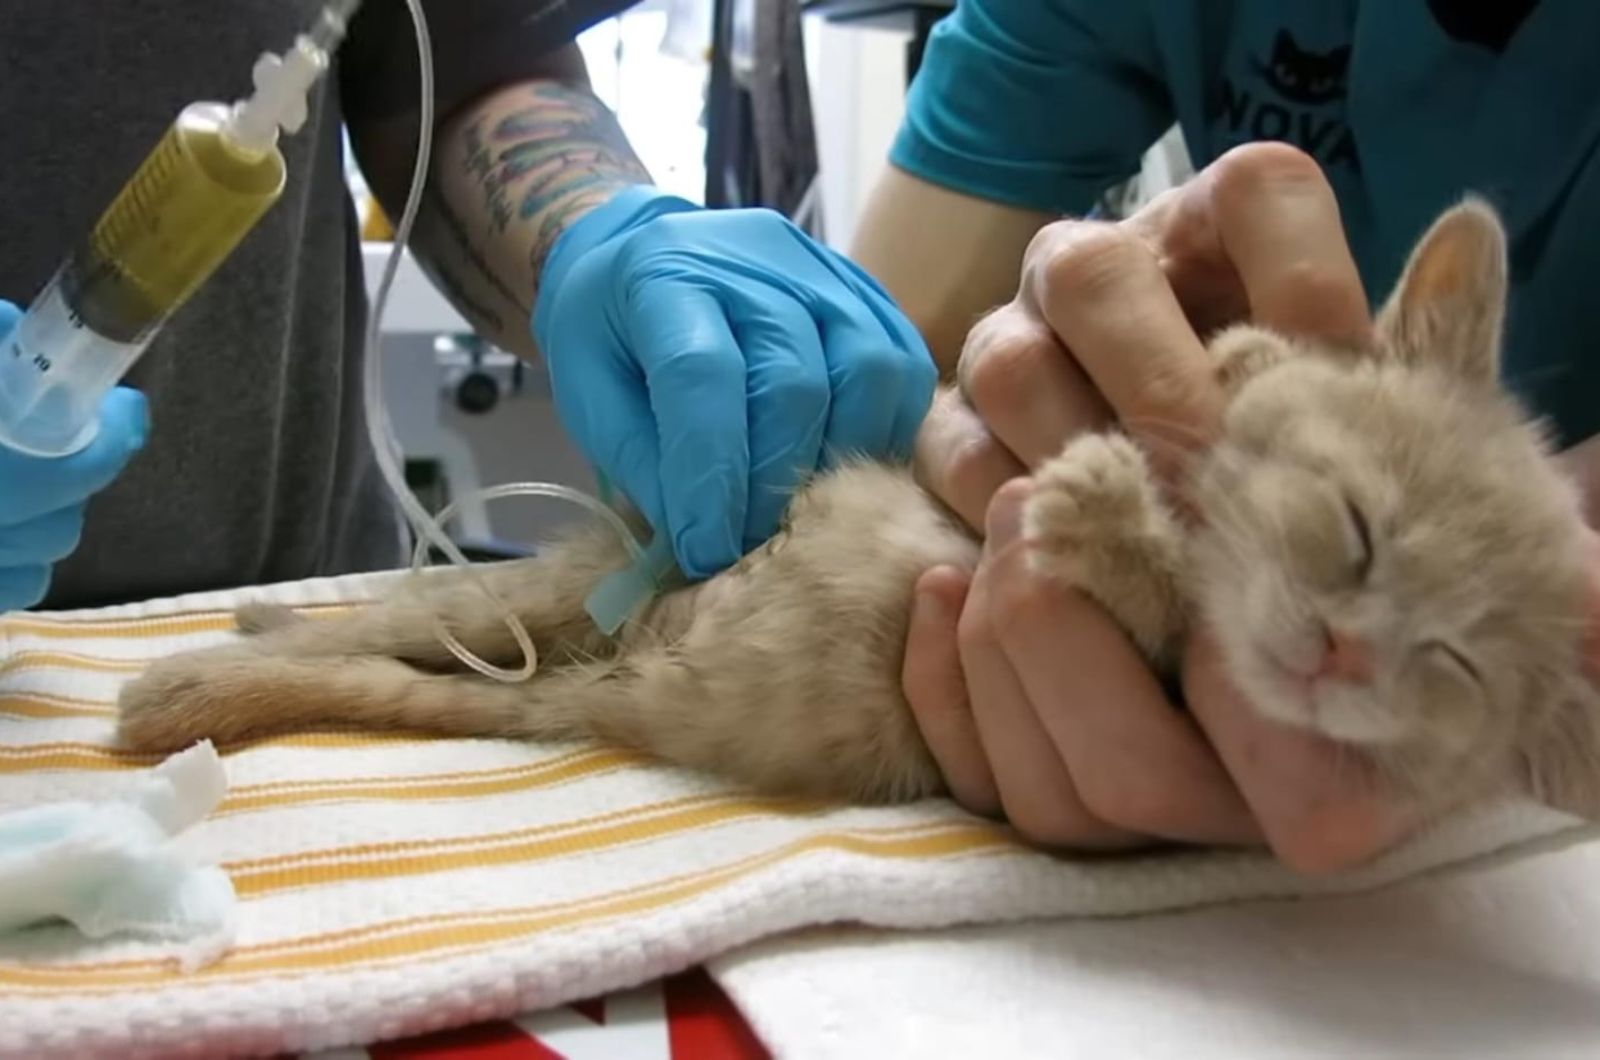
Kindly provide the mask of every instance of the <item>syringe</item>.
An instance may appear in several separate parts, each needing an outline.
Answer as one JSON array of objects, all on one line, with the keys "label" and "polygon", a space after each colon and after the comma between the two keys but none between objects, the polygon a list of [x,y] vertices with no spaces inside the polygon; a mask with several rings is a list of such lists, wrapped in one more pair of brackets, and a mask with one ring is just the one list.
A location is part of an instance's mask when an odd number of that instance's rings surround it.
[{"label": "syringe", "polygon": [[313,28],[282,58],[264,54],[254,68],[254,95],[234,105],[201,101],[186,107],[0,345],[0,444],[42,456],[64,455],[84,447],[95,437],[101,400],[145,350],[167,320],[218,267],[280,195],[285,184],[286,164],[277,144],[279,130],[293,135],[306,118],[306,93],[325,70],[360,0],[330,0]]},{"label": "syringe", "polygon": [[[314,27],[282,58],[264,54],[254,69],[255,93],[235,106],[199,102],[186,108],[0,346],[0,444],[44,456],[65,455],[93,441],[100,401],[139,357],[163,325],[223,261],[281,194],[287,169],[276,142],[280,131],[293,135],[306,119],[306,92],[324,72],[361,0],[329,0]],[[502,681],[523,681],[535,673],[538,652],[522,621],[482,578],[442,528],[455,505],[432,517],[408,489],[383,400],[379,328],[382,312],[420,206],[431,155],[434,101],[431,52],[421,0],[405,0],[416,29],[420,78],[418,148],[410,187],[366,326],[363,381],[368,433],[378,466],[417,537],[413,571],[422,569],[430,543],[470,577],[502,615],[524,659],[521,668],[511,670],[479,658],[436,619],[434,628],[442,643],[470,669]],[[455,504],[513,496],[538,496],[567,500],[593,511],[618,534],[635,565],[602,585],[595,594],[615,623],[653,587],[657,570],[670,560],[670,550],[648,556],[625,522],[605,504],[563,484],[523,483],[490,488],[458,499]]]}]

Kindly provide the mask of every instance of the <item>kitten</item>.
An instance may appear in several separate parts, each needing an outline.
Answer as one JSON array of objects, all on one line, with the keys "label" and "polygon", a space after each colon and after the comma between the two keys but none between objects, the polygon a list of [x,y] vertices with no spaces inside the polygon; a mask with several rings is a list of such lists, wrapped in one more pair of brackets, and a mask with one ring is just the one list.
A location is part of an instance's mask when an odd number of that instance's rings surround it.
[{"label": "kitten", "polygon": [[[1192,528],[1165,505],[1140,449],[1119,433],[1079,436],[1039,470],[1023,522],[1035,569],[1101,600],[1150,659],[1169,671],[1195,612],[1213,626],[1238,686],[1266,717],[1341,741],[1418,795],[1496,787],[1518,777],[1558,807],[1591,809],[1599,714],[1580,676],[1580,646],[1586,627],[1584,536],[1577,493],[1558,470],[1543,436],[1496,383],[1506,280],[1504,234],[1492,211],[1471,199],[1444,214],[1419,244],[1378,324],[1375,350],[1335,349],[1239,325],[1211,341],[1218,378],[1230,397],[1220,441],[1194,463],[1186,489],[1198,517]],[[898,679],[914,580],[933,564],[975,565],[980,544],[902,468],[860,462],[819,476],[796,495],[778,536],[722,575],[658,598],[612,642],[593,629],[581,605],[592,585],[624,560],[610,530],[591,527],[537,558],[482,569],[523,618],[541,653],[541,670],[528,684],[504,685],[465,672],[437,642],[429,616],[437,611],[472,650],[508,665],[521,657],[499,617],[467,580],[448,571],[344,619],[308,621],[248,608],[241,618],[252,639],[159,661],[122,690],[120,736],[129,747],[166,751],[206,736],[229,743],[281,730],[346,723],[468,737],[599,738],[770,791],[875,802],[939,794],[943,782],[903,700]]]}]

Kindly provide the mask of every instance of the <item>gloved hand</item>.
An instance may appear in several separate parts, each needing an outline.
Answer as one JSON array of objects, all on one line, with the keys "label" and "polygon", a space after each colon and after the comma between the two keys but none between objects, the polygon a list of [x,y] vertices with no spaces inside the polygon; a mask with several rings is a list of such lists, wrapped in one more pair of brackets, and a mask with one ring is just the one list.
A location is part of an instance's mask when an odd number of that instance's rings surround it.
[{"label": "gloved hand", "polygon": [[[40,602],[49,586],[52,565],[70,554],[79,542],[87,499],[109,484],[143,444],[148,432],[148,412],[144,395],[134,390],[120,387],[110,391],[102,405],[99,433],[88,447],[66,457],[50,458],[24,454],[0,445],[0,610],[22,609]],[[0,299],[0,339],[14,327],[22,312],[13,304]]]},{"label": "gloved hand", "polygon": [[577,221],[557,242],[545,265],[531,327],[547,363],[558,413],[584,455],[625,492],[658,531],[669,533],[680,568],[691,578],[707,578],[769,538],[801,477],[851,454],[908,455],[935,388],[937,370],[920,336],[879,285],[850,261],[818,244],[774,211],[707,210],[649,187],[631,188]]}]

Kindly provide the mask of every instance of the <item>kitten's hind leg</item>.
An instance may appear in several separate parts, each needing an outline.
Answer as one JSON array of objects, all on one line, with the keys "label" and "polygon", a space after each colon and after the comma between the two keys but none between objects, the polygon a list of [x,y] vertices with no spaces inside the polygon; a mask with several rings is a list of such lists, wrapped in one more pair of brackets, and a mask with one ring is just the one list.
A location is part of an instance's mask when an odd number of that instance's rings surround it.
[{"label": "kitten's hind leg", "polygon": [[1110,612],[1146,656],[1161,667],[1168,666],[1184,621],[1184,607],[1181,591],[1182,529],[1159,495],[1156,481],[1141,451],[1126,437],[1116,434],[1097,434],[1078,437],[1039,469],[1023,514],[1023,527],[1034,569],[1089,594]]},{"label": "kitten's hind leg", "polygon": [[241,606],[235,613],[235,619],[239,632],[249,637],[289,628],[304,623],[306,619],[287,606],[263,603],[252,603]]},{"label": "kitten's hind leg", "polygon": [[[391,657],[286,657],[255,651],[250,642],[162,658],[122,689],[118,735],[122,745],[140,751],[174,751],[204,738],[228,746],[278,733],[336,726],[461,737],[543,740],[586,739],[640,751],[666,762],[705,771],[769,792],[876,802],[901,801],[936,793],[942,786],[935,764],[920,741],[901,735],[912,723],[898,710],[888,722],[874,709],[827,711],[797,695],[779,666],[758,664],[743,673],[705,660],[705,650],[642,646],[622,657],[559,668],[516,685],[471,676],[422,673]],[[747,658],[784,649],[750,642],[719,627],[708,632],[731,653]]]},{"label": "kitten's hind leg", "polygon": [[[119,699],[118,742],[137,751],[174,751],[206,738],[226,746],[279,733],[329,727],[354,727],[384,731],[402,730],[461,737],[517,737],[529,734],[529,688],[465,676],[423,673],[395,659],[378,656],[337,657],[293,657],[263,653],[246,644],[176,655],[153,663],[142,675],[124,686]],[[581,735],[581,730],[562,724],[571,716],[549,711],[540,734],[552,738]]]},{"label": "kitten's hind leg", "polygon": [[[257,650],[287,657],[390,656],[427,671],[450,672],[466,669],[440,640],[435,623],[440,620],[471,652],[496,665],[517,666],[522,653],[499,608],[467,572],[449,569],[428,572],[419,584],[402,582],[390,595],[339,617],[302,618],[272,605],[248,605],[238,610],[237,623]],[[519,616],[541,657],[541,665],[605,654],[613,650],[612,642],[595,628],[583,605],[587,595],[603,576],[621,567],[626,557],[622,546],[608,530],[592,528],[534,558],[478,567],[474,572]]]}]

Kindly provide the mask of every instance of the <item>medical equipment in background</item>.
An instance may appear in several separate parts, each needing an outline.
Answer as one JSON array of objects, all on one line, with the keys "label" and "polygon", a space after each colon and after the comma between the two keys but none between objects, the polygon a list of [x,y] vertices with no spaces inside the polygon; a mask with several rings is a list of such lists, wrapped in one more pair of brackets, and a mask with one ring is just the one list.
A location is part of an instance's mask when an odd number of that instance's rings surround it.
[{"label": "medical equipment in background", "polygon": [[799,0],[713,0],[711,55],[706,116],[707,127],[705,205],[714,208],[763,206],[779,211],[814,238],[823,238],[816,139],[802,35]]},{"label": "medical equipment in background", "polygon": [[[447,384],[451,390],[456,407],[466,414],[479,415],[492,411],[500,402],[503,386],[512,394],[520,393],[525,383],[526,365],[520,358],[499,349],[480,336],[471,333],[437,335],[433,344],[437,361],[447,372]],[[506,385],[501,383],[501,376],[507,377]]]},{"label": "medical equipment in background", "polygon": [[[277,136],[297,132],[306,119],[308,91],[327,70],[362,0],[329,0],[310,32],[299,35],[284,58],[266,52],[253,68],[254,95],[230,107],[207,101],[188,106],[35,300],[0,348],[0,443],[41,456],[65,455],[89,444],[95,436],[100,402],[151,343],[162,326],[215,271],[283,191],[286,171]],[[435,634],[464,664],[489,677],[512,682],[533,676],[538,656],[524,626],[443,531],[455,504],[431,517],[408,488],[383,399],[378,325],[420,204],[431,155],[434,112],[432,52],[420,0],[405,0],[415,28],[420,69],[419,141],[408,196],[369,317],[364,352],[364,392],[369,438],[381,471],[417,538],[411,569],[420,573],[431,544],[460,568],[499,608],[523,655],[523,667],[510,671],[477,658],[437,619]],[[483,500],[532,495],[568,500],[597,513],[618,533],[636,564],[595,587],[596,613],[620,617],[649,592],[664,569],[659,546],[650,559],[620,516],[601,502],[563,485],[524,482],[478,491]]]}]

